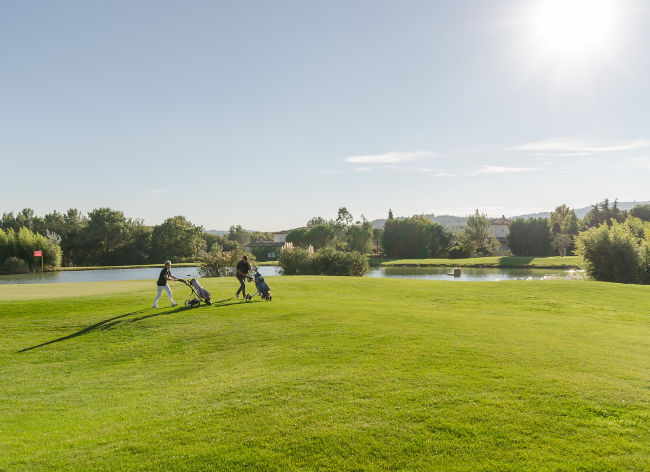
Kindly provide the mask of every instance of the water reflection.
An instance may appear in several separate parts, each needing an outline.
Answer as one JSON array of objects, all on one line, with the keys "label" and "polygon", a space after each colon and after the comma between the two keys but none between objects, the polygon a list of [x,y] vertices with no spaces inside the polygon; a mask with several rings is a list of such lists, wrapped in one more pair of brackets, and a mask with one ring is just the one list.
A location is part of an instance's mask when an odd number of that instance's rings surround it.
[{"label": "water reflection", "polygon": [[562,279],[584,279],[584,271],[568,270],[506,268],[461,268],[459,277],[453,277],[453,268],[447,267],[376,267],[369,270],[368,277],[395,278],[407,278],[437,280],[464,281],[494,281],[517,280],[539,280]]}]

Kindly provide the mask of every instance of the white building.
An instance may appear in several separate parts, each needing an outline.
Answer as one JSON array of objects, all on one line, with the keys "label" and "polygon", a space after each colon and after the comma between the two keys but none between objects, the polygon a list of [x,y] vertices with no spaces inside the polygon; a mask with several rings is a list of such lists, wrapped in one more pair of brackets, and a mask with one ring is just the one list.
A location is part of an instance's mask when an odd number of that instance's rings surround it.
[{"label": "white building", "polygon": [[509,250],[507,242],[507,237],[509,233],[509,226],[512,221],[503,216],[500,218],[490,220],[490,227],[489,229],[492,235],[497,238],[501,245],[499,252],[500,256],[504,253]]}]

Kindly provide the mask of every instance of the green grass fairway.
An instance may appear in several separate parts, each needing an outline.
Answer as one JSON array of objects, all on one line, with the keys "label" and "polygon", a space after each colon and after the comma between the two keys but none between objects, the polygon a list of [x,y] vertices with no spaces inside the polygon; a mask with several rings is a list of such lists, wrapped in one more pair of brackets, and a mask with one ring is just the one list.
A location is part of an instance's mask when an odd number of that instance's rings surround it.
[{"label": "green grass fairway", "polygon": [[579,256],[527,257],[503,256],[497,257],[483,257],[460,259],[410,259],[388,260],[381,262],[381,266],[427,266],[460,267],[484,267],[507,268],[541,268],[568,269],[580,267],[581,262]]},{"label": "green grass fairway", "polygon": [[[245,303],[232,299],[238,283],[233,279],[204,279],[217,304],[210,307],[171,309],[164,297],[158,310],[152,309],[155,281],[0,286],[0,471],[538,471],[648,471],[650,455],[650,287],[574,281],[455,282],[365,278],[269,277],[274,301]],[[173,285],[177,302],[185,299],[186,287]]]}]

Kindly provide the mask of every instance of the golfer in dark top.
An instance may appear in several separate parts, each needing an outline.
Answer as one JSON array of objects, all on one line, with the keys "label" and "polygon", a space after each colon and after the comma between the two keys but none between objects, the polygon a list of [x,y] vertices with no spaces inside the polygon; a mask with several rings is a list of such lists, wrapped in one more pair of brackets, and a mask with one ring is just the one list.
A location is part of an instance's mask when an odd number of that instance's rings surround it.
[{"label": "golfer in dark top", "polygon": [[165,266],[161,271],[157,283],[157,294],[152,308],[158,308],[158,302],[161,296],[163,289],[167,292],[172,308],[173,307],[179,304],[173,300],[172,292],[168,284],[168,279],[179,280],[170,273],[171,266],[171,261],[166,261]]},{"label": "golfer in dark top", "polygon": [[236,293],[236,298],[240,298],[238,297],[241,291],[245,300],[246,298],[246,294],[245,281],[248,276],[248,272],[251,270],[251,266],[246,255],[244,255],[241,261],[238,262],[237,267],[236,276],[240,283],[240,287]]}]

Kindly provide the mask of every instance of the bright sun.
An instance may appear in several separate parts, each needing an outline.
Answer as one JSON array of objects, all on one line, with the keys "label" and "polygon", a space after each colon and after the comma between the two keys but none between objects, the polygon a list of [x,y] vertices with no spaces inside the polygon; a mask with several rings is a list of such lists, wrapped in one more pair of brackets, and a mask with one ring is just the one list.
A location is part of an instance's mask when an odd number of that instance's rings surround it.
[{"label": "bright sun", "polygon": [[619,13],[616,0],[541,0],[533,10],[528,23],[530,35],[534,45],[543,55],[562,59],[571,60],[580,57],[593,56],[610,49],[617,37],[617,27]]}]

